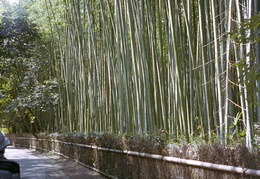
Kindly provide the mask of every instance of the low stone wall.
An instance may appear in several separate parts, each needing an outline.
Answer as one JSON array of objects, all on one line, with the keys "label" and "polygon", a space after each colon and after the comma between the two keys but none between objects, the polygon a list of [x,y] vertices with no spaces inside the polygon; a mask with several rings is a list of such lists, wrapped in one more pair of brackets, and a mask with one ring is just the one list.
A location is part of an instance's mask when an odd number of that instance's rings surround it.
[{"label": "low stone wall", "polygon": [[[168,158],[161,155],[155,155],[143,153],[104,148],[91,145],[74,143],[67,140],[64,141],[45,138],[37,139],[29,135],[20,137],[13,135],[9,137],[13,144],[45,151],[49,151],[73,160],[83,165],[100,172],[111,178],[124,178],[134,179],[139,178],[143,179],[148,178],[162,178],[167,179],[176,178],[180,179],[205,178],[239,179],[246,178],[258,178],[260,175],[260,170],[251,170],[229,166],[229,170],[220,171],[221,165],[209,164],[209,166],[217,165],[214,169],[199,164],[206,163],[204,162],[190,160],[192,163],[166,160]],[[232,168],[241,170],[242,172],[234,173]],[[258,172],[259,176],[253,176]],[[256,172],[252,174],[250,177],[250,172]],[[183,161],[186,159],[181,159],[178,161]]]}]

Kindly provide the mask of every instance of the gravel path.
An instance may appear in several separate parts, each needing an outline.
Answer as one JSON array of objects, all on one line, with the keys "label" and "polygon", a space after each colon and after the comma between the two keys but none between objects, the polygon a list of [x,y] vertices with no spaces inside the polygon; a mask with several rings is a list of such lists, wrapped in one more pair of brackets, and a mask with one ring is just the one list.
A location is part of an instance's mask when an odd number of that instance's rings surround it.
[{"label": "gravel path", "polygon": [[20,164],[21,176],[22,179],[79,179],[103,179],[107,178],[98,173],[93,171],[67,159],[55,155],[45,154],[40,154],[32,150],[21,148],[15,148],[10,146],[6,148],[5,156],[6,158],[17,162]]}]

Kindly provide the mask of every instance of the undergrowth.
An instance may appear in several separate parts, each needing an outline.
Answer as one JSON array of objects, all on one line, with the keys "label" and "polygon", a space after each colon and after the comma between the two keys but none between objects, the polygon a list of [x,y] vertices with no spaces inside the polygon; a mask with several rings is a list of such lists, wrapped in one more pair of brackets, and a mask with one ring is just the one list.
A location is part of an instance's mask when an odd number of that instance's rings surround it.
[{"label": "undergrowth", "polygon": [[135,135],[131,134],[115,135],[107,132],[99,133],[91,132],[87,134],[78,134],[72,133],[60,134],[56,133],[50,134],[39,134],[40,138],[53,139],[62,141],[67,142],[83,144],[96,146],[106,148],[122,150],[135,151],[144,153],[157,154],[167,156],[171,156],[181,158],[190,159],[213,163],[220,164],[229,165],[254,169],[260,169],[260,151],[259,146],[250,151],[243,142],[234,140],[227,145],[224,145],[220,143],[218,138],[214,136],[213,142],[206,141],[199,137],[191,138],[191,141],[189,143],[180,137],[179,139],[170,139],[166,136],[161,134],[145,135]]}]

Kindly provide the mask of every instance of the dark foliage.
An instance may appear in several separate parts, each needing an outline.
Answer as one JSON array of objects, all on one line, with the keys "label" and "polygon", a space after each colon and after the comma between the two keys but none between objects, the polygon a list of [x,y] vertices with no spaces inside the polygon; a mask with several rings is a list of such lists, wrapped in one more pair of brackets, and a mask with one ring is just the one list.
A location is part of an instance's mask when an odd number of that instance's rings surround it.
[{"label": "dark foliage", "polygon": [[36,25],[29,22],[27,18],[27,16],[24,11],[23,11],[17,7],[10,11],[5,12],[3,15],[2,23],[0,25],[0,57],[6,58],[23,57],[31,57],[32,55],[32,50],[35,46],[36,44],[31,42],[33,42],[39,38],[39,36],[36,30]]}]

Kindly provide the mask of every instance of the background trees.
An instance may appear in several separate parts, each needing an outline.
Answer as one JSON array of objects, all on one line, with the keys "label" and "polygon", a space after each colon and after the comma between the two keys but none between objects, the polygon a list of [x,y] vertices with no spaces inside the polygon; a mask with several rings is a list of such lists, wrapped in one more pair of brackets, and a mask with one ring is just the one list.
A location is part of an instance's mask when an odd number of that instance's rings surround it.
[{"label": "background trees", "polygon": [[253,20],[259,9],[258,1],[246,0],[196,0],[192,1],[170,0],[149,1],[145,0],[97,0],[93,1],[65,0],[39,0],[37,1],[24,1],[20,5],[26,7],[29,12],[29,19],[37,25],[37,29],[45,38],[46,47],[51,69],[50,76],[44,76],[60,78],[59,93],[60,97],[58,108],[53,108],[51,131],[88,132],[92,130],[100,132],[107,131],[117,134],[130,133],[148,134],[160,131],[169,137],[177,139],[184,136],[188,142],[190,137],[200,137],[206,140],[213,140],[217,137],[223,143],[228,143],[230,139],[245,137],[249,148],[254,141],[254,124],[257,120],[257,88],[256,83],[259,79],[258,62],[258,33],[259,23]]},{"label": "background trees", "polygon": [[53,89],[57,87],[57,83],[53,78],[50,72],[50,68],[51,64],[47,55],[48,51],[45,46],[48,44],[41,40],[40,34],[37,33],[36,25],[28,20],[28,12],[20,6],[8,6],[2,15],[0,33],[0,62],[1,70],[0,76],[1,84],[0,88],[1,92],[0,104],[1,112],[1,124],[13,132],[24,132],[29,131],[33,133],[47,130],[46,129],[46,120],[42,121],[45,116],[46,110],[53,111],[53,106],[57,99],[57,95]]}]

